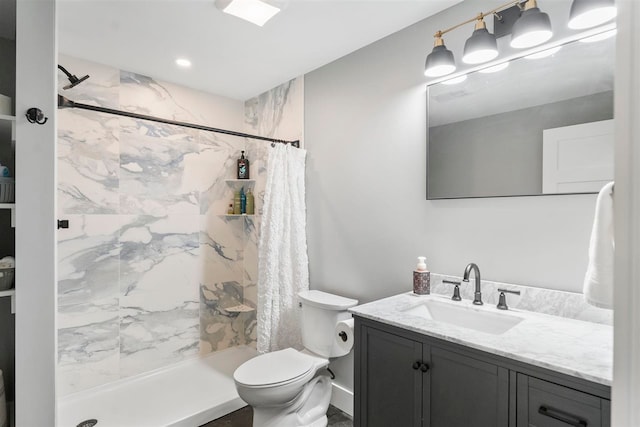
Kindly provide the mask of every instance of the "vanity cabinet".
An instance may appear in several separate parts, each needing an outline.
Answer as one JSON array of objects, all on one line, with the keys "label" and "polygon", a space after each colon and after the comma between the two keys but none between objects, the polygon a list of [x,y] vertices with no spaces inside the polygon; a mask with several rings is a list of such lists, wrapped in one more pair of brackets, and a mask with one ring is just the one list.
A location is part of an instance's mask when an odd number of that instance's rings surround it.
[{"label": "vanity cabinet", "polygon": [[508,427],[508,410],[509,374],[507,369],[433,345],[428,342],[364,325],[360,329],[356,349],[356,381],[361,387],[356,386],[356,425],[371,427],[387,427],[393,425],[410,427],[468,427],[473,425],[503,427]]},{"label": "vanity cabinet", "polygon": [[609,387],[568,379],[545,370],[479,351],[378,322],[355,316],[355,398],[354,425],[361,427],[386,427],[394,425],[404,427],[539,427],[609,427]]}]

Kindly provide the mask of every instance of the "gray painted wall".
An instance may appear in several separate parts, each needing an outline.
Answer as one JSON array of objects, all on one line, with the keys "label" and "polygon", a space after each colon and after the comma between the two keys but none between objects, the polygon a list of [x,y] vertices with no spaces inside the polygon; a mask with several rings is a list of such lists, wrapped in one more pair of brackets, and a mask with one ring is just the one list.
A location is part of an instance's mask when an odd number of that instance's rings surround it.
[{"label": "gray painted wall", "polygon": [[[429,269],[440,273],[461,275],[468,262],[477,262],[485,279],[580,292],[587,261],[587,253],[596,195],[549,196],[426,201],[426,80],[423,74],[425,58],[432,46],[432,36],[439,28],[449,26],[499,4],[495,2],[467,1],[305,75],[305,140],[308,151],[307,170],[307,216],[311,287],[355,298],[365,302],[410,290],[417,255],[426,255]],[[539,3],[550,14],[557,37],[567,36],[566,23],[570,1]],[[353,359],[349,356],[332,363],[341,384],[351,388]],[[473,30],[469,27],[455,31],[445,37],[446,44],[460,57],[464,41]],[[507,48],[502,55],[511,54]]]},{"label": "gray painted wall", "polygon": [[429,128],[429,173],[428,182],[430,198],[441,198],[483,196],[533,195],[542,193],[542,162],[543,130],[613,118],[613,92],[604,92],[559,102]]}]

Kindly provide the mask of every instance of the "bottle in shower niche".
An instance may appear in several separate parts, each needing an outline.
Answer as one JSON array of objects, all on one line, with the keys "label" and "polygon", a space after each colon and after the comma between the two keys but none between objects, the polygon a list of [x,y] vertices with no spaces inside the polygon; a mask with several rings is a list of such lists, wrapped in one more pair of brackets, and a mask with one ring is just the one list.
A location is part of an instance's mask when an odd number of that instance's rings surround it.
[{"label": "bottle in shower niche", "polygon": [[242,213],[241,208],[241,195],[240,190],[239,190],[234,193],[233,212],[234,215],[239,215]]},{"label": "bottle in shower niche", "polygon": [[241,156],[237,161],[237,179],[249,179],[250,176],[249,161],[245,156],[245,151],[241,151]]},{"label": "bottle in shower niche", "polygon": [[430,273],[427,269],[425,261],[426,257],[418,257],[418,262],[416,268],[413,272],[413,292],[418,295],[426,295],[430,294]]},{"label": "bottle in shower niche", "polygon": [[244,191],[244,188],[241,188],[240,192],[241,202],[241,214],[246,214],[246,195]]},{"label": "bottle in shower niche", "polygon": [[252,189],[248,189],[246,195],[246,214],[249,215],[254,215],[255,211],[255,201],[254,196],[251,190]]}]

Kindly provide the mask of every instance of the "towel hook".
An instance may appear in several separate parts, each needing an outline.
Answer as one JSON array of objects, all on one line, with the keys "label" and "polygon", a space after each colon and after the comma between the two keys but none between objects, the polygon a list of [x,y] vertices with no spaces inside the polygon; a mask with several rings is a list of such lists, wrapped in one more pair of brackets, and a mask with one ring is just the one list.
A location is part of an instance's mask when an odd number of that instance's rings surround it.
[{"label": "towel hook", "polygon": [[33,107],[35,108],[29,108],[27,111],[26,116],[27,120],[31,123],[35,123],[40,125],[44,125],[48,120],[48,117],[45,117],[44,114],[41,109],[37,108]]}]

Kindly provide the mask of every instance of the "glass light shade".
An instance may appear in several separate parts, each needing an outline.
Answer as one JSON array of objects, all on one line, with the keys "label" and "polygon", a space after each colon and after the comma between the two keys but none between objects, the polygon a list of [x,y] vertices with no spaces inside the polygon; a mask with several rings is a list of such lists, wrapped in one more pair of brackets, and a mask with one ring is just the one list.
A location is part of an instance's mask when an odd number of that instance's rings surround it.
[{"label": "glass light shade", "polygon": [[597,26],[609,21],[616,17],[617,11],[614,0],[573,0],[570,11],[569,18],[568,27],[572,29],[584,29]]},{"label": "glass light shade", "polygon": [[498,56],[498,52],[496,39],[494,35],[488,32],[487,28],[481,28],[473,31],[472,35],[465,43],[462,61],[468,64],[480,64],[492,60]]},{"label": "glass light shade", "polygon": [[510,45],[514,48],[527,48],[539,45],[549,40],[553,34],[549,17],[546,13],[541,12],[539,8],[534,7],[523,11],[521,16],[514,24],[512,30],[512,37]]},{"label": "glass light shade", "polygon": [[431,53],[427,56],[425,66],[425,76],[430,77],[440,77],[454,72],[456,68],[454,57],[452,52],[443,45],[439,45],[434,47]]}]

